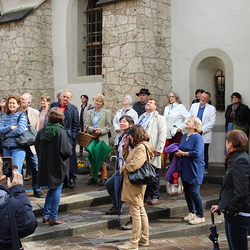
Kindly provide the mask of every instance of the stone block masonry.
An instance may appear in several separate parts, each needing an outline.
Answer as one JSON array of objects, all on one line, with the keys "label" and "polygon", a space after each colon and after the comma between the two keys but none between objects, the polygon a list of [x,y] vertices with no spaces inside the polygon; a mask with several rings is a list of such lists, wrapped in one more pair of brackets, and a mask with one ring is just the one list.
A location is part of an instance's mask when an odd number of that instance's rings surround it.
[{"label": "stone block masonry", "polygon": [[172,78],[171,61],[171,0],[129,0],[103,6],[103,55],[102,62],[103,92],[108,101],[106,107],[112,111],[113,117],[117,110],[121,108],[123,99],[128,94],[134,96],[142,88],[148,88],[151,94],[151,97],[156,98],[159,102],[159,111],[161,115],[167,103],[166,94],[171,91]]},{"label": "stone block masonry", "polygon": [[0,25],[0,83],[1,91],[0,98],[4,97],[10,94],[15,94],[20,95],[25,92],[30,92],[33,98],[32,103],[32,107],[36,108],[40,108],[40,96],[45,93],[50,95],[53,99],[54,95],[54,80],[52,40],[52,11],[51,0],[47,0],[41,5],[21,21],[5,23]]}]

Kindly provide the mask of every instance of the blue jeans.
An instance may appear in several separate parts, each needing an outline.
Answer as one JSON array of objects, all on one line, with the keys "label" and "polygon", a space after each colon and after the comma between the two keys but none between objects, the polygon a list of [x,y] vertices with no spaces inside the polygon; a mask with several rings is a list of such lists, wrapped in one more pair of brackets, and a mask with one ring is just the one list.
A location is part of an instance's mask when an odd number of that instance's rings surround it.
[{"label": "blue jeans", "polygon": [[144,199],[145,201],[148,196],[148,192],[150,195],[151,199],[159,199],[160,194],[159,190],[160,184],[159,173],[159,169],[156,169],[156,181],[151,185],[147,185],[146,191],[145,192]]},{"label": "blue jeans", "polygon": [[22,171],[23,163],[25,158],[26,152],[24,148],[8,149],[4,148],[3,151],[4,156],[11,156],[13,159],[13,165],[15,165],[19,168],[18,169],[14,169],[14,171],[16,171],[20,173],[21,175]]},{"label": "blue jeans", "polygon": [[247,237],[248,233],[248,229],[250,225],[250,217],[246,217],[238,215],[234,217],[229,216],[229,214],[225,213],[224,212],[225,224],[225,230],[229,247],[230,250],[247,250],[248,248],[248,242]]},{"label": "blue jeans", "polygon": [[108,192],[111,198],[113,206],[116,208],[117,208],[116,197],[115,199],[114,184],[114,178],[115,176],[119,176],[119,170],[118,170],[106,181],[105,185]]},{"label": "blue jeans", "polygon": [[48,217],[52,220],[56,220],[57,218],[58,211],[59,207],[60,200],[63,183],[60,186],[54,189],[49,189],[46,196],[44,208],[43,216]]},{"label": "blue jeans", "polygon": [[186,183],[188,182],[183,181],[184,190],[185,194],[185,198],[188,206],[189,212],[195,214],[200,217],[204,217],[203,206],[201,197],[199,191],[200,193],[200,185],[199,185],[196,180],[193,184]]},{"label": "blue jeans", "polygon": [[37,154],[33,154],[29,147],[27,147],[25,148],[26,152],[26,160],[28,163],[31,169],[32,173],[32,188],[34,192],[42,190],[37,186],[38,172],[38,159]]}]

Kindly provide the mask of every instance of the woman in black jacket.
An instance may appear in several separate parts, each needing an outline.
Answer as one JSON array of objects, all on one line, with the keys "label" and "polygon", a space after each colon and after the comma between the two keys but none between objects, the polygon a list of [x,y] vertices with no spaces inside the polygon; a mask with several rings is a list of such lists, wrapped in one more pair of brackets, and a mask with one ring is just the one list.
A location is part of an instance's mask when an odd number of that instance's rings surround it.
[{"label": "woman in black jacket", "polygon": [[[242,104],[242,100],[241,96],[238,92],[234,92],[231,96],[232,104],[228,105],[225,113],[225,117],[226,121],[225,124],[226,134],[234,129],[238,129],[244,131],[248,137],[248,129],[250,121],[250,116],[249,107],[246,105]],[[225,155],[227,155],[226,149],[225,151]]]},{"label": "woman in black jacket", "polygon": [[38,157],[38,186],[48,186],[49,188],[46,196],[43,215],[43,221],[45,224],[48,220],[50,225],[55,225],[63,223],[63,221],[58,219],[57,217],[60,199],[61,195],[61,191],[65,177],[69,178],[69,158],[72,153],[72,146],[66,131],[61,124],[64,120],[64,115],[62,109],[55,107],[50,109],[48,116],[49,122],[47,125],[38,132],[35,142],[35,146]]},{"label": "woman in black jacket", "polygon": [[233,130],[227,134],[226,148],[228,153],[226,157],[226,161],[229,167],[226,172],[224,177],[220,195],[220,200],[218,205],[213,205],[211,209],[214,213],[220,210],[224,213],[225,223],[225,230],[230,250],[248,250],[248,241],[247,239],[248,229],[250,225],[250,158],[246,152],[248,145],[248,139],[245,133],[240,130]]}]

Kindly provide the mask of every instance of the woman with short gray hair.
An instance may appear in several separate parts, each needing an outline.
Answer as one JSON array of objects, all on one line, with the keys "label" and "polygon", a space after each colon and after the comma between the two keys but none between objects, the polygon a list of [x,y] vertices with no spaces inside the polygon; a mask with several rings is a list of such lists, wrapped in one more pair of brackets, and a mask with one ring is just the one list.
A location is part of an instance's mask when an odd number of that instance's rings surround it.
[{"label": "woman with short gray hair", "polygon": [[[165,107],[164,114],[165,119],[166,117],[167,125],[167,139],[169,143],[169,145],[173,143],[180,143],[185,127],[185,125],[187,121],[190,116],[189,112],[187,110],[184,105],[183,105],[179,96],[176,92],[170,92],[168,95],[168,106]],[[170,162],[172,162],[174,155],[174,153],[170,153],[169,158]]]},{"label": "woman with short gray hair", "polygon": [[132,117],[134,121],[134,123],[136,123],[138,119],[138,115],[136,111],[133,109],[134,99],[131,95],[126,95],[123,101],[123,103],[124,107],[122,109],[118,110],[113,120],[114,129],[116,133],[115,140],[115,141],[114,145],[116,146],[118,145],[118,141],[119,137],[120,136],[122,131],[120,128],[120,123],[119,119],[124,115],[127,115]]}]

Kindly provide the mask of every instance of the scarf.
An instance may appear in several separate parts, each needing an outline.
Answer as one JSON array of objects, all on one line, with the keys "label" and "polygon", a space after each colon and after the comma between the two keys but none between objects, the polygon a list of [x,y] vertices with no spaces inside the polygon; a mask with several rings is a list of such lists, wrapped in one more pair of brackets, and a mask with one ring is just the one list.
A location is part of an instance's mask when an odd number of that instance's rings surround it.
[{"label": "scarf", "polygon": [[225,159],[226,164],[229,164],[230,160],[231,157],[233,153],[239,151],[239,149],[234,149],[228,153]]},{"label": "scarf", "polygon": [[55,136],[59,128],[63,128],[64,130],[64,128],[61,124],[57,123],[48,123],[44,128],[45,134],[48,141],[51,141]]},{"label": "scarf", "polygon": [[231,119],[234,121],[236,120],[236,111],[239,105],[238,103],[237,105],[235,104],[232,105],[232,110],[230,114]]}]

